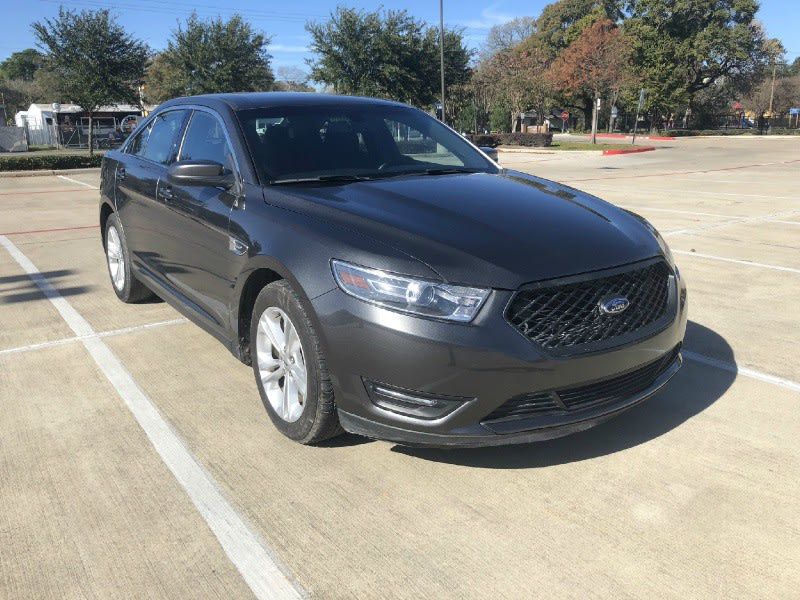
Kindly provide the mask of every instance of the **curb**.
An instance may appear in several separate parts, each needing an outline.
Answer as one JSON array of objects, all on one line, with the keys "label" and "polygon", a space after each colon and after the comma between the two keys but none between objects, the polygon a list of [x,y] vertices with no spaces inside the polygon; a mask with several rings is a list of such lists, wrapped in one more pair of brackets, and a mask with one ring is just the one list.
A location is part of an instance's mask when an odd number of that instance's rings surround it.
[{"label": "curb", "polygon": [[0,178],[31,177],[41,176],[78,174],[83,173],[100,173],[100,167],[95,167],[93,168],[63,169],[59,170],[37,170],[15,171],[0,171]]},{"label": "curb", "polygon": [[657,148],[654,147],[638,147],[640,148],[620,149],[611,149],[602,151],[602,155],[606,156],[637,153],[653,151]]},{"label": "curb", "polygon": [[646,136],[646,139],[658,141],[675,141],[676,139],[675,137],[667,136]]},{"label": "curb", "polygon": [[501,146],[495,148],[498,152],[517,153],[545,154],[554,154],[558,152],[554,150],[547,150],[547,147],[512,148],[504,148]]},{"label": "curb", "polygon": [[[597,133],[596,136],[598,138],[623,139],[629,136],[625,134],[619,133]],[[589,133],[587,137],[592,137]]]}]

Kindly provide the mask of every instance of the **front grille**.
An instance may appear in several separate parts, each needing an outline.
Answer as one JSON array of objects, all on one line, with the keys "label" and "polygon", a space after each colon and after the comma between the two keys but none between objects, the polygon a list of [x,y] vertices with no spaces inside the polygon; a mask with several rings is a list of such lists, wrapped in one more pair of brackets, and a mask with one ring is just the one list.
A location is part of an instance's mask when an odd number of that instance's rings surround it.
[{"label": "front grille", "polygon": [[524,394],[510,399],[485,418],[484,422],[510,418],[518,418],[548,414],[562,414],[594,408],[604,405],[617,403],[633,397],[650,387],[671,365],[677,359],[680,349],[680,344],[670,352],[658,359],[627,373],[582,386]]},{"label": "front grille", "polygon": [[[606,348],[623,343],[639,334],[643,336],[662,324],[666,325],[670,286],[670,269],[662,259],[644,265],[640,264],[608,275],[590,275],[579,280],[575,278],[552,282],[545,282],[517,292],[506,310],[505,318],[529,339],[554,354],[572,354]],[[617,314],[605,314],[599,310],[600,303],[616,297],[626,297],[630,304],[627,309]]]},{"label": "front grille", "polygon": [[533,415],[550,413],[561,410],[561,406],[551,392],[542,392],[538,393],[530,393],[515,397],[502,405],[493,412],[486,420],[494,420],[515,417],[521,417]]}]

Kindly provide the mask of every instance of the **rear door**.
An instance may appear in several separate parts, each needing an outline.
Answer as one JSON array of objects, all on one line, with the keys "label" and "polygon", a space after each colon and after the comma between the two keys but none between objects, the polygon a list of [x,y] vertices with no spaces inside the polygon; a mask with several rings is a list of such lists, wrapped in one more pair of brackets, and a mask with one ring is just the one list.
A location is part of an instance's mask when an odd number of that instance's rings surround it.
[{"label": "rear door", "polygon": [[146,270],[150,275],[163,279],[172,266],[169,254],[171,232],[165,225],[165,213],[164,200],[159,189],[159,181],[165,177],[167,167],[175,158],[183,127],[190,111],[183,109],[174,109],[161,112],[140,130],[126,147],[116,171],[117,191],[117,203],[134,265],[139,270]]},{"label": "rear door", "polygon": [[[173,235],[174,244],[170,249],[170,255],[181,268],[170,271],[168,275],[171,284],[196,304],[215,327],[227,332],[229,312],[229,301],[238,268],[235,254],[231,252],[228,228],[231,210],[238,200],[239,184],[228,190],[210,186],[184,186],[163,182],[170,187],[166,205],[169,209],[168,223]],[[210,160],[221,164],[235,174],[238,183],[238,169],[222,119],[209,109],[197,108],[191,114],[179,152],[178,160]]]}]

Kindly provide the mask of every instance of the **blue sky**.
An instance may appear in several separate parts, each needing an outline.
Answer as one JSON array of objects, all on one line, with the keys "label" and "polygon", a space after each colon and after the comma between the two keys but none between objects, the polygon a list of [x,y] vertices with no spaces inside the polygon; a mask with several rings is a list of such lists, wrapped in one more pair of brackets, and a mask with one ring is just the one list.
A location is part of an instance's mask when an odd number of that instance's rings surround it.
[{"label": "blue sky", "polygon": [[[163,49],[172,29],[195,9],[201,17],[229,16],[238,11],[255,26],[273,38],[269,50],[273,57],[273,66],[305,66],[304,59],[310,56],[307,47],[309,40],[304,28],[306,20],[323,20],[337,4],[371,9],[377,4],[364,1],[310,0],[294,3],[267,3],[254,0],[232,0],[222,3],[209,0],[29,0],[23,4],[20,0],[0,0],[0,61],[15,51],[35,46],[30,26],[32,21],[55,15],[61,3],[74,9],[108,7],[115,11],[120,22],[154,49]],[[445,0],[445,20],[447,25],[462,27],[468,44],[474,48],[479,48],[490,26],[524,15],[537,15],[548,0],[533,0],[523,3],[513,0],[500,0],[494,3],[478,0]],[[797,0],[763,0],[759,16],[770,36],[783,40],[790,61],[800,55],[800,29],[798,25]],[[407,10],[417,17],[438,24],[438,0],[410,0],[404,3],[388,1],[381,3],[384,8]]]}]

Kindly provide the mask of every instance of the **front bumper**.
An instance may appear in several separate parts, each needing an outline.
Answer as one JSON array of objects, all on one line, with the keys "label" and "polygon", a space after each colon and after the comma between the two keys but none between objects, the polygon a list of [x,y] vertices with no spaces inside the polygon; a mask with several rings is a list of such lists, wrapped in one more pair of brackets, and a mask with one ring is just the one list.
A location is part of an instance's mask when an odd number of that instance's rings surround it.
[{"label": "front bumper", "polygon": [[[560,415],[557,419],[543,414],[504,421],[501,433],[485,424],[487,416],[513,397],[538,391],[563,389],[606,379],[664,357],[681,344],[686,330],[686,303],[672,302],[674,318],[666,328],[648,338],[609,350],[561,359],[545,354],[505,320],[502,312],[514,292],[495,290],[474,322],[466,325],[429,320],[398,313],[357,300],[336,289],[312,301],[319,324],[342,426],[349,432],[410,445],[453,446],[500,445],[550,439],[588,429],[643,401],[664,385],[681,367],[679,356],[659,374],[649,387],[621,400]],[[441,418],[426,419],[402,414],[374,404],[364,383],[371,382],[430,395],[461,399],[459,406]],[[675,297],[685,295],[684,283],[678,279]]]}]

